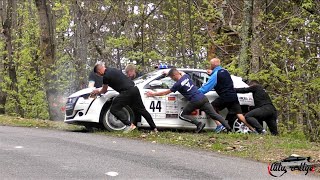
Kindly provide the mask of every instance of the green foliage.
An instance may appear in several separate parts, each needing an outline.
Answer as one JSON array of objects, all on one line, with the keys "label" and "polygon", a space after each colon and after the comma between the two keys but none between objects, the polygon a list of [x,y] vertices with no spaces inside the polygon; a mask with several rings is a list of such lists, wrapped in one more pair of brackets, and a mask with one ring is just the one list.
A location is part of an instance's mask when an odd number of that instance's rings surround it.
[{"label": "green foliage", "polygon": [[106,41],[106,42],[110,47],[117,48],[122,48],[120,49],[127,47],[131,47],[134,42],[134,40],[130,39],[128,39],[128,38],[124,36],[119,36],[121,37],[109,37]]},{"label": "green foliage", "polygon": [[54,4],[53,8],[52,6],[52,11],[56,14],[58,14],[62,16],[56,20],[56,30],[57,34],[64,33],[68,30],[69,26],[71,21],[70,10],[68,6],[69,4],[65,2],[63,3],[62,3],[59,1],[55,1]]},{"label": "green foliage", "polygon": [[[319,124],[317,121],[319,114],[314,114],[313,106],[319,104],[319,99],[315,98],[311,99],[310,97],[315,97],[319,95],[320,90],[318,77],[320,72],[317,64],[319,59],[314,58],[317,54],[316,45],[308,42],[316,41],[319,34],[315,27],[320,26],[317,22],[317,17],[309,16],[306,12],[298,14],[300,16],[291,16],[296,11],[298,11],[296,5],[283,2],[276,7],[278,13],[266,14],[263,18],[266,23],[263,28],[275,33],[266,33],[261,45],[261,49],[263,52],[263,63],[261,69],[256,73],[249,74],[250,79],[255,79],[261,81],[267,88],[279,112],[279,119],[283,126],[281,129],[283,134],[293,134],[300,138],[306,138],[319,141],[319,137],[313,138],[317,134],[319,134]],[[310,7],[306,0],[304,5]]]},{"label": "green foliage", "polygon": [[289,130],[288,129],[283,123],[279,123],[279,129],[281,133],[281,136],[284,137],[293,138],[298,140],[305,141],[307,140],[305,133],[304,135],[303,126],[301,125],[299,125],[293,129]]},{"label": "green foliage", "polygon": [[135,61],[142,59],[143,55],[143,53],[142,52],[130,51],[129,51],[127,55],[130,60],[137,60]]},{"label": "green foliage", "polygon": [[[1,79],[0,87],[3,92],[7,93],[6,109],[8,114],[14,114],[17,101],[13,96],[17,96],[25,116],[45,119],[49,117],[45,83],[49,84],[58,91],[57,99],[62,99],[80,88],[79,84],[86,84],[86,76],[97,59],[104,59],[108,65],[117,66],[120,60],[123,68],[130,61],[136,61],[138,66],[150,71],[149,66],[162,62],[174,65],[178,67],[193,67],[194,62],[197,68],[208,68],[208,58],[215,56],[222,60],[222,65],[233,74],[243,74],[247,69],[239,69],[240,48],[244,46],[242,42],[248,39],[242,39],[239,34],[242,28],[243,13],[241,9],[243,1],[229,1],[215,0],[193,1],[189,12],[189,1],[174,0],[156,1],[139,1],[134,0],[118,1],[106,0],[93,3],[84,1],[84,6],[73,1],[66,1],[52,0],[50,4],[55,22],[54,40],[55,54],[55,62],[50,69],[44,69],[41,60],[39,18],[35,4],[24,1],[17,2],[16,21],[12,30],[13,57],[17,75],[17,81],[18,92],[10,91],[11,80],[6,70],[0,71]],[[273,1],[266,7],[258,2],[255,7],[253,33],[257,42],[254,46],[242,49],[249,50],[248,54],[256,56],[251,61],[249,79],[259,80],[266,88],[279,112],[279,119],[283,133],[295,132],[300,138],[302,131],[306,137],[315,141],[319,140],[320,129],[319,118],[319,106],[320,78],[319,57],[320,17],[316,14],[311,14],[303,9],[311,10],[315,8],[315,1],[305,0],[298,5],[290,1]],[[5,38],[0,40],[0,56],[3,57],[1,63],[8,61],[5,49]],[[85,50],[79,48],[79,43],[86,48],[85,56],[81,59],[77,59],[80,52]],[[53,77],[46,82],[44,76],[48,70]],[[87,41],[80,41],[83,36],[87,37]],[[58,107],[64,104],[60,101]]]},{"label": "green foliage", "polygon": [[[55,86],[58,91],[59,98],[64,98],[71,93],[75,91],[75,76],[77,69],[76,62],[72,58],[70,50],[70,44],[73,44],[72,39],[69,38],[70,33],[74,33],[74,32],[71,26],[73,20],[71,7],[73,2],[67,1],[62,3],[58,1],[54,1],[54,5],[52,9],[53,13],[56,17],[55,26],[55,32],[57,36],[56,41],[56,52],[55,57],[56,57],[54,66],[56,67],[54,72],[51,73],[57,78],[52,80],[52,82]],[[59,106],[62,106],[61,102],[54,102],[59,104]],[[81,79],[81,77],[78,78]]]},{"label": "green foliage", "polygon": [[303,0],[302,3],[302,5],[301,6],[306,9],[310,9],[314,7],[315,6],[314,3],[315,3],[314,0]]},{"label": "green foliage", "polygon": [[[17,82],[18,92],[12,91],[8,85],[12,83],[7,73],[2,71],[5,84],[4,82],[2,90],[7,93],[7,101],[5,106],[7,114],[18,115],[15,108],[19,105],[22,109],[24,117],[40,118],[44,119],[48,118],[46,98],[43,87],[41,75],[39,72],[40,65],[37,59],[39,55],[38,44],[39,46],[39,28],[35,13],[30,12],[29,10],[36,11],[34,4],[30,4],[26,2],[18,4],[16,14],[18,19],[20,19],[20,23],[17,29],[13,29],[12,38],[14,39],[12,43],[15,50],[13,56],[13,60],[16,66]],[[19,97],[19,103],[15,97]]]}]

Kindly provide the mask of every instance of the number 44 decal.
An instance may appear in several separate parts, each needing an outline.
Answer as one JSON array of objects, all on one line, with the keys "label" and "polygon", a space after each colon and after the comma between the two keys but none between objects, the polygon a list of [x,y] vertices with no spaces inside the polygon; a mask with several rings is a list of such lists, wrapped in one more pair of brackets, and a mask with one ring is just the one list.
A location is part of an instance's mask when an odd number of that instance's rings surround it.
[{"label": "number 44 decal", "polygon": [[161,105],[161,101],[157,101],[155,104],[155,101],[151,101],[150,108],[150,110],[151,108],[154,113],[156,109],[160,110],[158,111],[161,112],[161,108],[162,110]]}]

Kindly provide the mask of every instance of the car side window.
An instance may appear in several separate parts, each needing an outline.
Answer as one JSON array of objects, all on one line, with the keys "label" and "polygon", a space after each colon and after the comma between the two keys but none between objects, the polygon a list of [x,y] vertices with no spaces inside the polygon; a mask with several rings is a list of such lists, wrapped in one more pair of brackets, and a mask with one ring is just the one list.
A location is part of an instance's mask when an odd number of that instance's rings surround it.
[{"label": "car side window", "polygon": [[186,72],[191,78],[193,82],[198,88],[202,86],[205,82],[206,83],[209,77],[209,75],[207,73],[203,72]]},{"label": "car side window", "polygon": [[[143,88],[150,89],[169,89],[174,85],[175,81],[173,81],[170,77],[160,76],[160,77],[152,81]],[[189,71],[185,71],[186,75],[187,73],[191,78],[193,82],[198,88],[208,81],[209,77],[209,75],[205,72]]]},{"label": "car side window", "polygon": [[173,81],[170,77],[162,76],[152,81],[143,88],[150,89],[169,89],[174,85],[175,81]]},{"label": "car side window", "polygon": [[170,89],[175,83],[176,82],[169,77],[165,77],[159,80],[162,82],[162,89]]}]

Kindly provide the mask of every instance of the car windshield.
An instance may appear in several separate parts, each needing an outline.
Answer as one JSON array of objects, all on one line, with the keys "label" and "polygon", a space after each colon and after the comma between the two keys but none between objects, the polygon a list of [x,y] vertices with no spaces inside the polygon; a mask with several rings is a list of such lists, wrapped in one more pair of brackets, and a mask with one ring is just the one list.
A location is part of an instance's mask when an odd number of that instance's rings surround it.
[{"label": "car windshield", "polygon": [[136,79],[134,81],[136,85],[142,83],[147,80],[151,78],[151,77],[156,75],[157,73],[157,71],[154,71],[143,75]]}]

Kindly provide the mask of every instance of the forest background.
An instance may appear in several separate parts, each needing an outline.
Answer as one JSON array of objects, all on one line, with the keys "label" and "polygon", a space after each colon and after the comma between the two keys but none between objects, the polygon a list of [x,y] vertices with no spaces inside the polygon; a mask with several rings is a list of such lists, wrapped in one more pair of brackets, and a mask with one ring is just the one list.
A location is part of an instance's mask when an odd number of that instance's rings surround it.
[{"label": "forest background", "polygon": [[68,95],[87,86],[88,75],[97,60],[103,60],[107,65],[122,69],[129,63],[135,63],[141,72],[151,72],[156,64],[163,63],[180,67],[199,68],[208,69],[208,60],[214,57],[220,58],[224,67],[234,74],[247,79],[259,80],[266,88],[278,110],[278,116],[281,133],[303,133],[310,141],[320,141],[320,79],[319,75],[320,57],[320,0],[151,0],[0,0],[0,102],[0,114],[4,114],[29,118],[57,120],[64,120],[62,108]]}]

